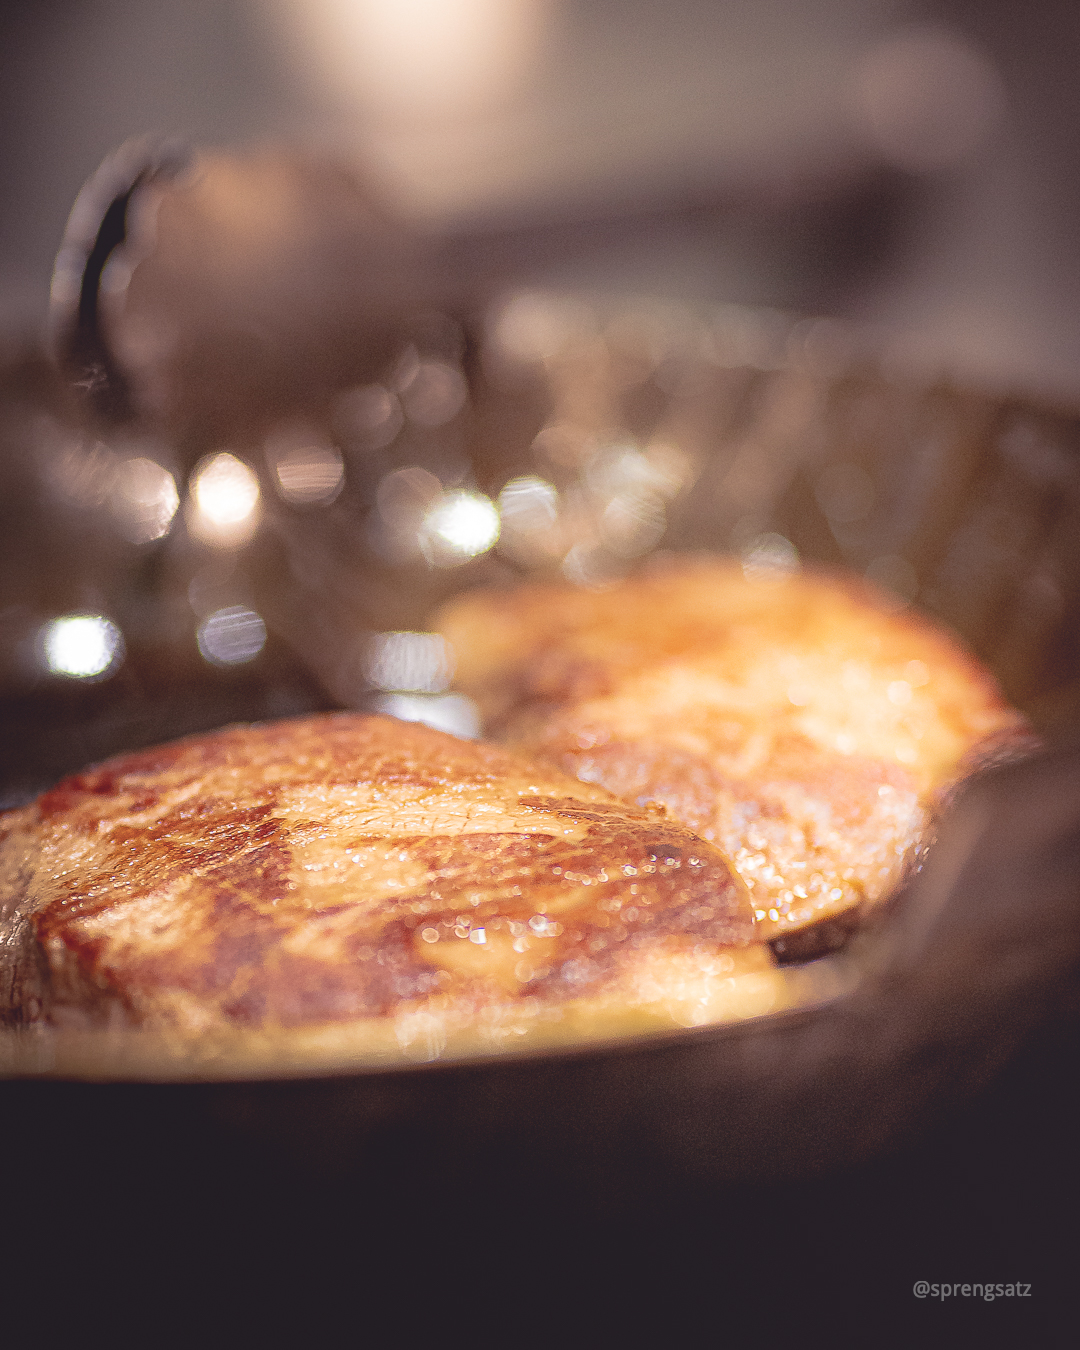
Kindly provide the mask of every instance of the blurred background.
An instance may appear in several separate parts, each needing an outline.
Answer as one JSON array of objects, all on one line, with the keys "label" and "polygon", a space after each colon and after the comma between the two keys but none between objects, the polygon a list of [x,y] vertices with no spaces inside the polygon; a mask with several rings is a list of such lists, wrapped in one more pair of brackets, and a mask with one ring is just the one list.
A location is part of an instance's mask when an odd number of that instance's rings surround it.
[{"label": "blurred background", "polygon": [[1021,7],[989,0],[433,0],[208,0],[145,5],[133,0],[7,0],[0,13],[0,96],[3,106],[0,302],[5,332],[40,329],[52,263],[74,196],[104,156],[130,137],[153,131],[235,151],[275,142],[319,148],[359,167],[402,216],[437,233],[549,232],[501,248],[559,283],[604,282],[857,316],[889,325],[962,371],[1073,398],[1080,392],[1077,141],[1080,16],[1070,0],[1044,0]]},{"label": "blurred background", "polygon": [[[865,572],[902,605],[917,600],[957,626],[988,658],[1002,632],[1001,579],[1014,572],[1012,647],[1050,653],[998,668],[1015,698],[1074,671],[1059,634],[1075,583],[1071,554],[1043,555],[1053,529],[1042,498],[1072,489],[1080,378],[1079,9],[1067,0],[1027,5],[951,0],[199,0],[148,5],[131,0],[9,0],[0,10],[1,561],[0,646],[5,802],[111,750],[234,719],[337,706],[375,706],[474,734],[474,712],[451,691],[453,656],[430,629],[433,608],[457,587],[545,575],[601,586],[659,549],[690,546],[737,551],[757,565],[788,565],[798,552]],[[973,477],[973,436],[1014,478]]]}]

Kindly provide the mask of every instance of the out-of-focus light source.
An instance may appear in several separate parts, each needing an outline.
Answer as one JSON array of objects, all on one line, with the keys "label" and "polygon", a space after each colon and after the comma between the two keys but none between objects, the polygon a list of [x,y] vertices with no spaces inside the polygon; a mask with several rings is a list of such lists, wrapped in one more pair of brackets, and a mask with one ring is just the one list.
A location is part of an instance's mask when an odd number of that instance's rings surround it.
[{"label": "out-of-focus light source", "polygon": [[494,106],[518,87],[538,48],[550,0],[276,0],[281,16],[293,34],[300,37],[299,52],[307,55],[311,78],[351,103],[360,103],[370,113],[397,122],[474,114]]},{"label": "out-of-focus light source", "polygon": [[123,531],[132,543],[146,543],[163,537],[168,534],[179,503],[179,497],[173,475],[152,459],[140,457],[124,460],[117,472],[118,495],[114,507]]},{"label": "out-of-focus light source", "polygon": [[787,539],[778,533],[764,533],[749,541],[742,552],[741,561],[744,574],[749,580],[764,581],[780,579],[799,570],[801,565],[797,548]]},{"label": "out-of-focus light source", "polygon": [[666,515],[663,504],[655,495],[647,493],[620,493],[609,501],[600,518],[599,531],[603,543],[616,555],[629,558],[641,556],[656,547],[666,530]]},{"label": "out-of-focus light source", "polygon": [[886,163],[914,172],[932,172],[961,163],[979,148],[1004,111],[1005,101],[1001,79],[989,58],[958,34],[942,28],[922,27],[896,32],[860,57],[852,73],[852,106],[861,128]]},{"label": "out-of-focus light source", "polygon": [[453,668],[451,652],[441,634],[426,632],[398,631],[375,635],[371,641],[365,666],[365,675],[374,687],[384,691],[434,694],[443,692],[452,680]]},{"label": "out-of-focus light source", "polygon": [[558,490],[549,482],[536,476],[524,476],[510,480],[501,490],[498,500],[499,511],[505,525],[513,520],[516,527],[526,521],[542,527],[552,525],[558,517]]},{"label": "out-of-focus light source", "polygon": [[585,479],[590,491],[600,504],[599,534],[605,546],[615,555],[626,558],[641,556],[658,544],[666,529],[666,502],[677,494],[691,471],[687,458],[673,447],[657,443],[644,453],[633,445],[615,445],[602,448],[585,466]]},{"label": "out-of-focus light source", "polygon": [[267,459],[273,470],[275,485],[280,496],[291,505],[327,505],[339,495],[344,482],[344,467],[340,451],[323,439],[296,431],[284,431],[268,441],[266,448]]},{"label": "out-of-focus light source", "polygon": [[500,547],[527,565],[553,561],[562,549],[562,532],[559,528],[559,494],[554,485],[538,476],[524,476],[510,480],[501,490],[498,500],[500,519]]},{"label": "out-of-focus light source", "polygon": [[258,480],[251,468],[232,454],[223,452],[204,458],[196,467],[191,480],[191,492],[194,509],[190,523],[193,533],[205,542],[234,547],[250,538],[257,525],[260,493]]},{"label": "out-of-focus light source", "polygon": [[101,615],[78,614],[59,617],[51,621],[42,631],[42,645],[45,666],[51,673],[86,680],[102,679],[113,673],[123,661],[124,645],[120,628]]},{"label": "out-of-focus light source", "polygon": [[480,735],[480,721],[478,709],[472,700],[461,694],[432,695],[393,693],[384,695],[376,703],[377,710],[400,720],[419,722],[464,739],[471,739]]},{"label": "out-of-focus light source", "polygon": [[466,491],[444,492],[425,515],[420,535],[420,544],[429,562],[436,566],[456,566],[487,551],[498,541],[500,529],[499,513],[494,503],[482,494]]},{"label": "out-of-focus light source", "polygon": [[672,448],[659,446],[651,458],[632,445],[615,445],[602,448],[587,465],[585,475],[589,487],[599,495],[609,497],[624,493],[652,493],[666,498],[674,496],[682,484],[687,469]]},{"label": "out-of-focus light source", "polygon": [[209,614],[198,627],[197,638],[200,651],[206,660],[214,664],[229,666],[242,664],[252,660],[262,651],[266,640],[266,626],[259,614],[243,606],[229,606]]}]

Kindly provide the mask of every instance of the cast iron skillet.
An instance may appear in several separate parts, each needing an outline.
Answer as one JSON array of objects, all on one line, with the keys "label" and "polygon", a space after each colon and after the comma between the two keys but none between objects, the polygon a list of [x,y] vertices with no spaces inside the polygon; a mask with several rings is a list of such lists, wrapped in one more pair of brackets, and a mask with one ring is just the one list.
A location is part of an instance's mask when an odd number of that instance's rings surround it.
[{"label": "cast iron skillet", "polygon": [[[137,1087],[91,1081],[111,1074],[97,1054],[81,1069],[72,1049],[38,1044],[26,1033],[7,1033],[7,1071],[40,1077],[69,1079],[59,1096],[78,1117],[121,1099],[160,1124],[177,1111],[188,1129],[197,1120],[300,1162],[316,1147],[320,1168],[346,1173],[379,1165],[377,1142],[400,1130],[424,1139],[428,1148],[480,1159],[497,1141],[512,1137],[528,1157],[557,1155],[563,1166],[616,1177],[643,1165],[718,1181],[803,1175],[867,1159],[894,1146],[988,1082],[1027,1040],[1075,998],[1080,960],[1077,879],[1080,875],[1080,749],[1070,746],[990,771],[962,795],[921,873],[897,899],[885,919],[841,957],[825,958],[840,970],[832,987],[853,986],[814,1006],[733,1025],[565,1051],[514,1055],[282,1081],[145,1083]],[[4,1087],[9,1099],[34,1091],[25,1083]],[[165,1079],[184,1076],[166,1061],[157,1073]],[[156,1073],[142,1064],[138,1076],[153,1079]]]},{"label": "cast iron skillet", "polygon": [[[16,1151],[35,1135],[57,1142],[65,1121],[78,1121],[85,1154],[131,1178],[153,1156],[188,1157],[200,1175],[288,1173],[323,1188],[372,1185],[408,1160],[450,1160],[459,1174],[516,1159],[537,1175],[570,1178],[600,1194],[625,1195],[627,1177],[712,1186],[799,1178],[865,1163],[917,1136],[988,1086],[1030,1039],[1069,1022],[1080,970],[1080,751],[1074,742],[1068,690],[1074,674],[1074,604],[1080,581],[1071,543],[1079,477],[1074,419],[937,387],[918,395],[930,421],[959,428],[926,473],[927,451],[911,436],[913,463],[921,464],[924,603],[957,627],[1047,730],[1042,754],[984,772],[953,805],[924,867],[848,951],[817,964],[806,977],[805,1007],[739,1024],[576,1049],[285,1079],[191,1082],[173,1066],[110,1071],[98,1052],[82,1066],[63,1038],[11,1032],[0,1043],[0,1117]],[[122,376],[102,352],[86,281],[66,358],[96,371],[90,383],[99,416],[114,417],[126,407]],[[822,529],[805,476],[795,469],[774,495],[772,517],[808,556],[838,561],[818,544]],[[1003,585],[986,503],[1010,493],[1018,515],[1041,521],[1010,585]],[[1057,429],[1052,472],[1037,454],[1029,463],[1005,434],[1022,420]],[[1024,576],[1043,576],[1051,567],[1061,603],[1037,631],[1025,610]],[[862,369],[835,382],[832,411],[891,388],[885,378]],[[101,277],[107,225],[119,240],[131,186],[120,190],[88,255],[87,277]],[[692,547],[709,542],[690,502],[672,527]],[[983,564],[965,574],[949,545],[962,537]],[[316,680],[299,702],[327,707]],[[779,380],[775,370],[751,378]]]}]

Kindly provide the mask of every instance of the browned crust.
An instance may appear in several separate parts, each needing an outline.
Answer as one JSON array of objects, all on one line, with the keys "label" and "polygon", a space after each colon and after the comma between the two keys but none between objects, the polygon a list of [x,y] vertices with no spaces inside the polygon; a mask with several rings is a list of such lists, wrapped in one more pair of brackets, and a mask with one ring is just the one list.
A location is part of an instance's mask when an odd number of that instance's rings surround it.
[{"label": "browned crust", "polygon": [[895,886],[918,847],[940,797],[1002,747],[1026,736],[1022,717],[1006,705],[988,672],[949,634],[916,615],[892,613],[875,590],[854,577],[814,572],[757,582],[732,561],[692,559],[635,577],[601,593],[550,583],[469,594],[450,603],[438,624],[457,651],[460,687],[479,701],[494,735],[639,804],[652,798],[727,853],[751,889],[763,935],[774,939],[875,904]]},{"label": "browned crust", "polygon": [[856,616],[867,625],[867,634],[894,649],[898,657],[938,662],[961,676],[967,699],[1001,708],[1005,707],[992,676],[949,632],[912,610],[893,612],[876,588],[853,574],[818,568],[760,583],[748,582],[736,560],[707,557],[671,559],[600,591],[548,581],[466,592],[447,603],[437,618],[437,628],[452,642],[457,662],[456,683],[480,704],[486,727],[496,734],[510,718],[519,726],[530,708],[537,717],[614,692],[625,678],[669,659],[708,659],[718,642],[750,645],[758,637],[798,639],[816,612],[832,609]]},{"label": "browned crust", "polygon": [[19,958],[10,962],[6,996],[10,1017],[29,1017],[33,969],[43,972],[35,1015],[75,1024],[171,1025],[192,1032],[221,1027],[272,1029],[395,1015],[429,1008],[467,1018],[520,1001],[551,1005],[632,985],[644,961],[747,949],[756,938],[748,896],[718,851],[676,823],[502,750],[389,719],[346,714],[228,730],[120,758],[65,780],[20,814],[5,843],[10,931],[19,912]]},{"label": "browned crust", "polygon": [[925,829],[927,815],[911,775],[898,766],[863,757],[825,752],[793,736],[775,743],[767,765],[744,777],[724,773],[710,758],[663,746],[612,742],[583,751],[564,738],[546,747],[554,762],[568,772],[601,784],[634,803],[659,802],[703,837],[716,844],[733,863],[750,890],[761,932],[771,939],[873,904],[895,885]]}]

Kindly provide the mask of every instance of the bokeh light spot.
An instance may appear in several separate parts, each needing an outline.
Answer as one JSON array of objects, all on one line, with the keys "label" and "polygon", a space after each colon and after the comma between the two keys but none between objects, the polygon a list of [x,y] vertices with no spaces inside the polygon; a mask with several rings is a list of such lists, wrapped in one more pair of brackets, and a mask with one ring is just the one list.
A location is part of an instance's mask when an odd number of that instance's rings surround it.
[{"label": "bokeh light spot", "polygon": [[255,528],[260,495],[258,478],[247,464],[228,452],[222,452],[205,458],[197,465],[191,480],[191,491],[195,508],[193,521],[194,533],[208,542],[232,545],[246,540]]},{"label": "bokeh light spot", "polygon": [[452,654],[446,642],[438,633],[401,631],[376,634],[371,641],[365,667],[365,673],[370,683],[379,690],[435,694],[447,689],[453,674]]},{"label": "bokeh light spot", "polygon": [[341,455],[334,446],[320,440],[304,438],[291,444],[284,438],[268,445],[267,456],[273,467],[276,488],[282,499],[293,505],[327,505],[339,495],[344,482],[344,467]]},{"label": "bokeh light spot", "polygon": [[553,484],[537,476],[522,476],[511,480],[505,484],[498,497],[498,509],[500,517],[500,548],[527,565],[534,565],[555,560],[565,549],[559,524],[559,493]]},{"label": "bokeh light spot", "polygon": [[394,693],[383,695],[375,704],[378,711],[401,720],[419,722],[463,739],[472,739],[480,735],[480,720],[478,708],[472,700],[461,694],[443,694],[433,695]]},{"label": "bokeh light spot", "polygon": [[99,615],[80,614],[61,616],[47,624],[42,633],[45,664],[50,673],[87,680],[102,678],[113,672],[122,663],[124,652],[123,638],[120,629],[108,619]]},{"label": "bokeh light spot", "polygon": [[750,580],[765,580],[778,579],[800,570],[799,554],[794,544],[782,535],[770,532],[758,536],[750,541],[742,553],[742,564],[744,575]]},{"label": "bokeh light spot", "polygon": [[231,606],[212,612],[199,625],[197,636],[199,648],[205,659],[217,665],[237,665],[253,660],[263,649],[266,639],[265,623],[259,614],[243,606]]},{"label": "bokeh light spot", "polygon": [[179,505],[179,496],[173,475],[151,458],[138,457],[126,460],[120,465],[117,475],[118,497],[116,503],[116,513],[126,537],[133,543],[146,543],[163,537],[168,534]]},{"label": "bokeh light spot", "polygon": [[498,540],[500,529],[499,513],[494,503],[482,494],[465,491],[444,493],[425,515],[421,535],[421,545],[430,563],[439,566],[452,566],[464,562],[489,550]]}]

